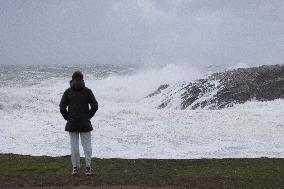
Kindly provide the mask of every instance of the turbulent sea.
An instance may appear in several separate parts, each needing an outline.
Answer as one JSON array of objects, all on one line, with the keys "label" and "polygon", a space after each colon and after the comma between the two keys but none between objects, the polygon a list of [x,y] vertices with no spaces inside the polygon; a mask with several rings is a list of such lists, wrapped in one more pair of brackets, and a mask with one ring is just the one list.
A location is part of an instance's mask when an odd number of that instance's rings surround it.
[{"label": "turbulent sea", "polygon": [[59,111],[59,103],[64,90],[68,88],[72,73],[76,70],[82,70],[85,75],[86,86],[92,89],[99,103],[99,109],[92,121],[93,128],[92,137],[93,156],[100,158],[216,158],[239,157],[284,157],[284,100],[276,100],[268,102],[253,101],[220,110],[199,109],[195,110],[181,110],[177,108],[181,99],[177,98],[166,109],[158,109],[157,105],[161,102],[159,98],[146,97],[153,92],[161,85],[165,84],[174,85],[181,82],[187,82],[206,77],[213,72],[231,69],[226,66],[196,66],[171,64],[169,65],[0,65],[0,153],[10,153],[58,156],[70,154],[68,133],[64,131],[65,123]]}]

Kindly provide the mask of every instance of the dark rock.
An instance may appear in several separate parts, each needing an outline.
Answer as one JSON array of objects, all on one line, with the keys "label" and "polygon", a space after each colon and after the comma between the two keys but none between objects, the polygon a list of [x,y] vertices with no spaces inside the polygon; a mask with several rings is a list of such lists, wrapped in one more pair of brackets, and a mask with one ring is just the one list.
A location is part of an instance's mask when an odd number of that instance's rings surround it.
[{"label": "dark rock", "polygon": [[[215,73],[205,79],[201,79],[187,84],[177,86],[180,92],[178,96],[174,94],[178,90],[172,89],[173,92],[168,92],[164,100],[158,108],[165,108],[171,101],[175,97],[181,98],[180,109],[186,109],[188,108],[193,109],[200,108],[219,109],[231,106],[237,103],[244,103],[250,100],[255,99],[261,101],[268,101],[281,98],[284,98],[284,65],[267,65],[263,66],[250,68],[240,68],[235,70],[223,72]],[[162,90],[160,85],[157,91],[149,95],[150,97],[159,94]]]},{"label": "dark rock", "polygon": [[263,66],[252,68],[242,68],[224,73],[220,79],[220,83],[223,87],[217,92],[216,97],[218,101],[218,107],[222,108],[235,103],[243,103],[250,100],[254,98],[260,101],[267,101],[276,99],[280,98],[284,98],[284,65],[272,65],[268,66]]}]

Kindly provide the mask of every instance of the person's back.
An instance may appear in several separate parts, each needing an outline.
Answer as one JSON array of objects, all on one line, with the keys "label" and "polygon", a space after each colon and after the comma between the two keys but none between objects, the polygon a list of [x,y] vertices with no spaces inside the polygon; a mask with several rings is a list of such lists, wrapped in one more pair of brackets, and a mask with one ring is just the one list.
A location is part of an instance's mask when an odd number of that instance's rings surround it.
[{"label": "person's back", "polygon": [[[84,150],[86,162],[86,174],[91,173],[91,166],[90,168],[92,151],[91,144],[91,133],[89,132],[93,130],[90,120],[94,115],[98,109],[98,104],[95,97],[90,89],[86,87],[83,79],[83,75],[79,70],[73,73],[72,79],[70,82],[70,87],[67,89],[65,91],[60,102],[60,111],[62,115],[67,122],[65,127],[65,131],[68,131],[70,136],[71,150],[71,156],[73,168],[73,174],[78,174],[78,169],[80,166],[79,140],[79,136],[80,134],[82,146]],[[90,104],[91,109],[88,108]]]}]

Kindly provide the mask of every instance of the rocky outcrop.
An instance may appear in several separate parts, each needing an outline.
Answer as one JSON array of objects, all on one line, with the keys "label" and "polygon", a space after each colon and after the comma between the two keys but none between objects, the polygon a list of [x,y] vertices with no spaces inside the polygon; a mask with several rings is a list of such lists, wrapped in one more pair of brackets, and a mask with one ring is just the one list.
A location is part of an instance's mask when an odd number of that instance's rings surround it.
[{"label": "rocky outcrop", "polygon": [[169,86],[165,87],[166,85],[161,86],[154,92],[149,95],[148,98],[157,95],[163,95],[160,97],[161,103],[156,107],[161,108],[165,108],[176,98],[180,98],[179,109],[195,109],[200,108],[215,109],[219,109],[231,106],[237,103],[242,103],[254,99],[261,101],[268,101],[281,98],[284,98],[284,65],[264,65],[264,66],[249,68],[240,68],[235,70],[223,72],[215,73],[204,79],[200,79],[190,83],[184,83],[173,86]]}]

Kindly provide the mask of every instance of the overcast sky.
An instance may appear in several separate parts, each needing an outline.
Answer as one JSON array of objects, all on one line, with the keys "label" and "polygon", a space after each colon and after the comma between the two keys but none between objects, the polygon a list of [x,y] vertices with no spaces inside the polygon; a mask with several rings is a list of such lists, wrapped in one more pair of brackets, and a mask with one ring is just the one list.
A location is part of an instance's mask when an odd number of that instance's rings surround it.
[{"label": "overcast sky", "polygon": [[79,64],[102,63],[100,64],[159,63],[220,64],[236,64],[240,62],[250,64],[269,64],[284,63],[284,0],[278,0],[73,0],[0,0],[0,64],[16,64],[20,63],[31,64]]}]

